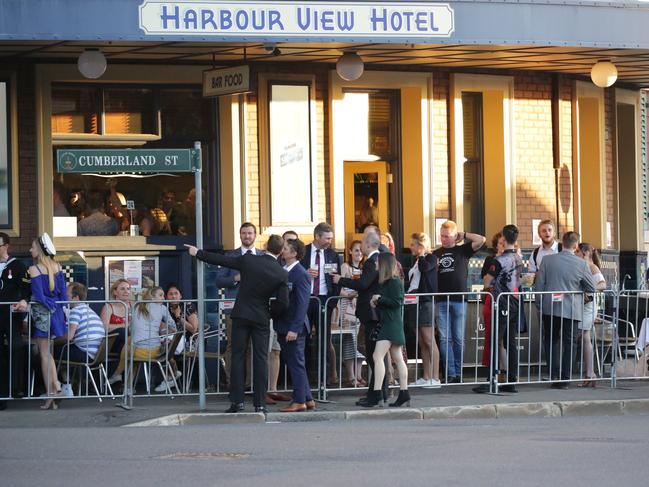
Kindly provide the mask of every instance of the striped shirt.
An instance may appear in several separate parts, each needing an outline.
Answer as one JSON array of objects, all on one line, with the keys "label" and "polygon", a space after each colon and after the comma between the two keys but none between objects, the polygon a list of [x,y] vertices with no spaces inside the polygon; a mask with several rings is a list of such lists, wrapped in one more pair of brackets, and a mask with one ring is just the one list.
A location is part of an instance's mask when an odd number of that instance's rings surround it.
[{"label": "striped shirt", "polygon": [[68,324],[76,326],[75,334],[72,341],[79,349],[86,352],[88,356],[94,359],[102,340],[105,336],[105,329],[103,323],[99,317],[87,304],[81,303],[71,309],[68,320]]}]

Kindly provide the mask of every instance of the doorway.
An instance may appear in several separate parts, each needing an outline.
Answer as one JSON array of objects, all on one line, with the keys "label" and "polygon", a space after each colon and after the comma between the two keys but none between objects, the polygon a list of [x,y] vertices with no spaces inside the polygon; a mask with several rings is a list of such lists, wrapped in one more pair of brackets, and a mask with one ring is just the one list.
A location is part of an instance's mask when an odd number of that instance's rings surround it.
[{"label": "doorway", "polygon": [[390,232],[394,240],[396,249],[401,249],[402,223],[401,160],[400,111],[400,90],[384,89],[344,89],[343,94],[343,102],[346,106],[349,116],[346,122],[348,128],[347,151],[351,156],[344,161],[345,221],[345,245],[361,237],[365,226],[370,223],[378,225],[382,232]]},{"label": "doorway", "polygon": [[479,92],[462,92],[463,127],[464,153],[464,187],[463,204],[464,230],[481,235],[485,235],[484,192],[484,158],[483,135],[483,95]]}]

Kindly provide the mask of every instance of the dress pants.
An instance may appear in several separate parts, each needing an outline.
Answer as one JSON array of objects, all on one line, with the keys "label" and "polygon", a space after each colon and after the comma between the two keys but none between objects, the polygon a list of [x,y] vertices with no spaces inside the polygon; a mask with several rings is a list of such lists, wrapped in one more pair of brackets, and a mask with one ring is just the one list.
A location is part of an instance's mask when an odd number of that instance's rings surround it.
[{"label": "dress pants", "polygon": [[506,370],[508,381],[515,382],[518,377],[518,370],[519,362],[518,351],[519,319],[519,301],[512,296],[508,296],[499,300],[498,321],[498,339],[491,350],[492,359],[494,364],[498,364],[497,369],[504,370],[505,364],[499,364],[499,344],[498,342],[502,340],[507,356]]},{"label": "dress pants", "polygon": [[[8,397],[10,393],[24,392],[24,351],[21,334],[21,326],[24,314],[22,313],[10,313],[9,306],[0,306],[0,397]],[[4,348],[6,340],[8,347]],[[8,389],[11,381],[11,391]]]},{"label": "dress pants", "polygon": [[305,366],[304,354],[306,339],[306,333],[300,333],[295,341],[286,341],[286,335],[278,334],[278,340],[280,344],[282,357],[287,366],[291,378],[293,389],[293,402],[298,403],[304,403],[313,399],[311,393]]},{"label": "dress pants", "polygon": [[548,364],[548,369],[551,375],[552,380],[571,380],[572,366],[576,350],[576,340],[579,321],[569,318],[565,318],[543,314],[543,333],[545,357]]},{"label": "dress pants", "polygon": [[232,318],[232,342],[230,382],[230,402],[234,404],[244,403],[245,373],[245,362],[247,346],[249,339],[252,343],[253,365],[253,378],[254,406],[259,407],[264,406],[268,382],[268,347],[270,332],[270,323],[257,323],[249,320],[238,318]]},{"label": "dress pants", "polygon": [[[373,355],[377,342],[371,339],[373,329],[378,326],[378,322],[374,321],[362,323],[360,324],[364,329],[365,353],[366,361],[370,370],[368,376],[368,392],[374,389],[374,362]],[[383,380],[382,387],[383,400],[387,400],[388,396],[388,386],[387,373],[386,373]],[[389,355],[388,353],[384,360],[387,362]],[[386,362],[386,371],[388,370]]]}]

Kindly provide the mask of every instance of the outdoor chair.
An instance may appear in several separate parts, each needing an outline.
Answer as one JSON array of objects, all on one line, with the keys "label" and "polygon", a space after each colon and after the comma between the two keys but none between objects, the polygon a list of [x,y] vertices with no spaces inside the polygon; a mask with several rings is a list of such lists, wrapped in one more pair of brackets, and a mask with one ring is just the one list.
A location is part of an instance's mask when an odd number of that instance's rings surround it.
[{"label": "outdoor chair", "polygon": [[[66,363],[69,368],[73,368],[78,377],[78,395],[81,395],[82,389],[82,379],[80,371],[85,369],[86,385],[87,386],[89,378],[99,402],[103,401],[99,390],[106,388],[111,398],[115,397],[111,386],[108,381],[107,368],[104,364],[111,360],[106,351],[111,349],[118,335],[114,333],[104,337],[101,342],[94,359],[90,362],[67,361],[66,349],[69,347],[70,341],[65,344],[58,362],[57,371],[60,370],[62,363]],[[94,370],[99,372],[100,387],[99,389],[93,375]],[[71,380],[73,376],[68,378]]]},{"label": "outdoor chair", "polygon": [[[161,373],[166,385],[166,393],[171,394],[173,393],[167,381],[167,372],[172,368],[169,362],[174,356],[175,351],[184,335],[184,331],[177,331],[166,335],[160,335],[160,340],[172,337],[171,340],[166,340],[161,346],[161,351],[157,356],[145,359],[141,359],[133,358],[133,373],[130,379],[132,382],[137,377],[142,367],[144,371],[147,394],[151,395],[151,385],[152,373],[151,364],[156,364]],[[181,392],[174,374],[171,374],[173,385],[179,395]],[[150,342],[151,339],[146,339],[145,342]],[[138,347],[137,343],[132,346]]]}]

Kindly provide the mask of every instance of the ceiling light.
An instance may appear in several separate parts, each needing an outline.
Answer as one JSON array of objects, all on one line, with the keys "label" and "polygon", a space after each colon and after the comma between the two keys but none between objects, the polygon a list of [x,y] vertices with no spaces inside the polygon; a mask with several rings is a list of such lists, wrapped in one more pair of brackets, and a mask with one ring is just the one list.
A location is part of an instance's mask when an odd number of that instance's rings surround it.
[{"label": "ceiling light", "polygon": [[616,82],[618,75],[617,69],[613,63],[608,60],[598,61],[591,69],[591,78],[594,84],[599,87],[604,88],[612,86]]},{"label": "ceiling light", "polygon": [[336,64],[336,70],[338,74],[343,80],[350,81],[357,80],[363,74],[364,68],[364,64],[361,58],[354,52],[345,52],[338,60]]},{"label": "ceiling light", "polygon": [[91,79],[96,79],[102,76],[106,70],[107,64],[106,58],[100,50],[96,49],[87,49],[79,56],[78,63],[78,69],[84,77]]}]

